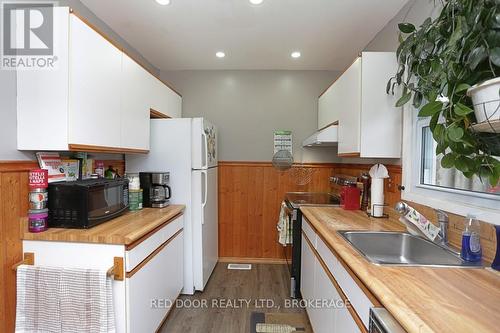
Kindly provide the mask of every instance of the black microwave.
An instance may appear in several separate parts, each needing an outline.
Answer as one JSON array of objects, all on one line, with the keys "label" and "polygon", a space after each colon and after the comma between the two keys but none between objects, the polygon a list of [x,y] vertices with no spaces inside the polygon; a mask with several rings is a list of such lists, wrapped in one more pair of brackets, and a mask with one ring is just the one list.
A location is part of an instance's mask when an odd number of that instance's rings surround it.
[{"label": "black microwave", "polygon": [[124,213],[128,210],[128,179],[117,179],[111,180],[99,178],[101,179],[92,179],[69,182],[64,182],[50,183],[48,189],[49,227],[87,229],[116,217]]}]

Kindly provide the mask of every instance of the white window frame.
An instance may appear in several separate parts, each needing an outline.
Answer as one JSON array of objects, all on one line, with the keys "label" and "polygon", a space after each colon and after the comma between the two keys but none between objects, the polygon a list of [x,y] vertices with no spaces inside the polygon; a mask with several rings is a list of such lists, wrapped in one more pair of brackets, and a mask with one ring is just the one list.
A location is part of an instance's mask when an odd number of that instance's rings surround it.
[{"label": "white window frame", "polygon": [[422,137],[422,128],[429,125],[429,119],[418,118],[418,110],[410,106],[405,106],[404,111],[403,142],[403,177],[402,182],[405,188],[402,192],[402,199],[425,205],[433,208],[445,210],[452,213],[464,216],[470,213],[475,215],[481,220],[493,224],[500,225],[500,196],[457,189],[439,187],[435,186],[420,184],[421,177]]}]

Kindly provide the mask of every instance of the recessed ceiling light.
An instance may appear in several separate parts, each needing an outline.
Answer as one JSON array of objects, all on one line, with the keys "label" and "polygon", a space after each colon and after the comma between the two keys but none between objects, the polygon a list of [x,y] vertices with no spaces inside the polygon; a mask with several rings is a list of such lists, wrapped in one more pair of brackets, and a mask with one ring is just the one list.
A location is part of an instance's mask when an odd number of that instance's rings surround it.
[{"label": "recessed ceiling light", "polygon": [[171,1],[169,0],[156,0],[157,3],[161,5],[169,5]]},{"label": "recessed ceiling light", "polygon": [[217,54],[215,54],[217,58],[223,58],[225,57],[225,53],[221,51],[217,52],[215,53]]},{"label": "recessed ceiling light", "polygon": [[299,58],[301,57],[301,53],[297,51],[295,51],[291,53],[291,57],[297,59],[295,58]]},{"label": "recessed ceiling light", "polygon": [[249,0],[250,3],[254,5],[259,5],[263,3],[263,0]]}]

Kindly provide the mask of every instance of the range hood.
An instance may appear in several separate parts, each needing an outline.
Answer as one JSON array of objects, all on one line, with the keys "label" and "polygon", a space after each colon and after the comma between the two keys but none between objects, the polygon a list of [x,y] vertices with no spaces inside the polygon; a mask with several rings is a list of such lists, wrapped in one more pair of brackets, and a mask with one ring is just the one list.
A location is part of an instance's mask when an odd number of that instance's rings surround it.
[{"label": "range hood", "polygon": [[337,146],[338,142],[338,125],[332,125],[328,127],[318,131],[306,139],[302,142],[303,147],[329,146]]}]

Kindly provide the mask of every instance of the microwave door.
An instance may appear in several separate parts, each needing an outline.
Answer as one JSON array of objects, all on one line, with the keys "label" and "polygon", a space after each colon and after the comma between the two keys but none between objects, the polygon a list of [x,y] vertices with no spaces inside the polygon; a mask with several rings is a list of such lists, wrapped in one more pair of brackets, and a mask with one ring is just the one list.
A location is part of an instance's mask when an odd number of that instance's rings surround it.
[{"label": "microwave door", "polygon": [[124,202],[123,195],[123,190],[122,186],[114,186],[108,187],[104,186],[100,186],[91,189],[88,194],[88,217],[89,221],[99,221],[103,219],[108,219],[114,216],[121,214],[127,207]]}]

